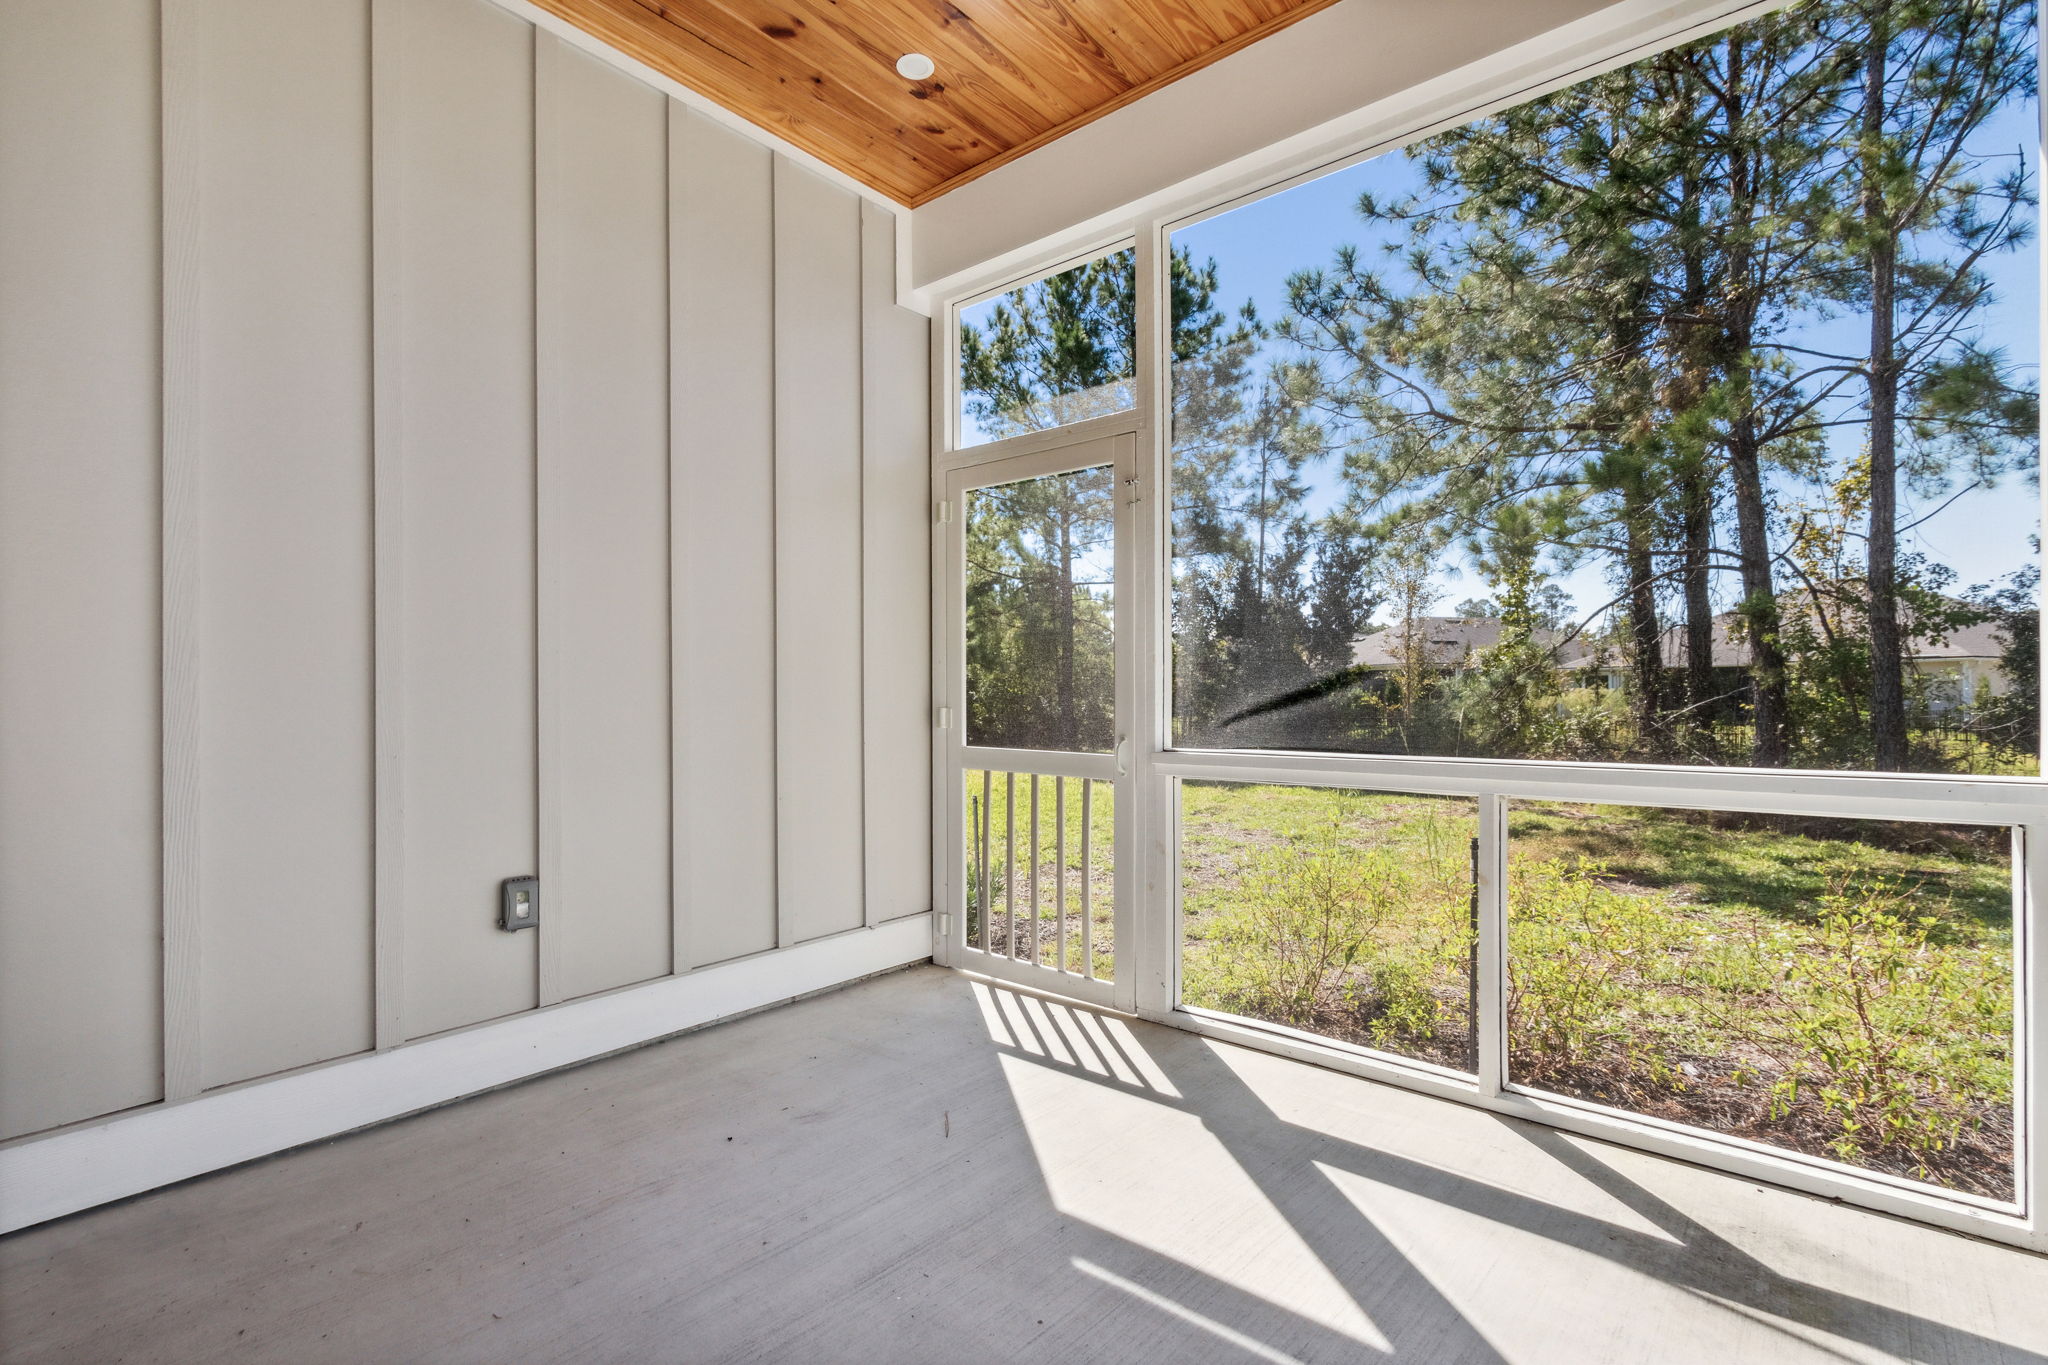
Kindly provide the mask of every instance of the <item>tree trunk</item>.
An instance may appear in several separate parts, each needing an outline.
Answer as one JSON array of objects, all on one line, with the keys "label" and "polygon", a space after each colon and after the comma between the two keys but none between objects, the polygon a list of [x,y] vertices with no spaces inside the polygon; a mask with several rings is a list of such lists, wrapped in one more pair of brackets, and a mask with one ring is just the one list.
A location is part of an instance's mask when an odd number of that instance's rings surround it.
[{"label": "tree trunk", "polygon": [[1421,582],[1417,570],[1410,569],[1402,584],[1403,598],[1403,662],[1401,713],[1401,728],[1404,751],[1413,753],[1414,749],[1413,725],[1419,700],[1427,643],[1420,628]]},{"label": "tree trunk", "polygon": [[1757,767],[1784,767],[1789,752],[1788,699],[1785,658],[1780,641],[1780,620],[1772,577],[1760,454],[1755,438],[1753,422],[1746,416],[1733,423],[1729,442],[1730,468],[1737,523],[1737,548],[1744,599],[1740,609],[1750,641],[1753,738],[1751,764]]},{"label": "tree trunk", "polygon": [[1658,495],[1662,483],[1651,452],[1633,433],[1654,429],[1657,416],[1646,347],[1649,335],[1646,322],[1651,280],[1647,273],[1638,275],[1628,293],[1613,335],[1615,353],[1625,358],[1618,368],[1620,405],[1612,415],[1624,438],[1618,454],[1623,460],[1618,486],[1625,541],[1622,567],[1627,579],[1628,695],[1639,750],[1655,760],[1669,757],[1671,735],[1656,587],[1655,546]]},{"label": "tree trunk", "polygon": [[1686,639],[1685,702],[1688,715],[1695,726],[1705,727],[1710,719],[1707,708],[1714,693],[1713,664],[1714,616],[1710,592],[1710,574],[1712,526],[1710,477],[1702,462],[1685,471],[1681,492],[1682,576]]},{"label": "tree trunk", "polygon": [[[1685,657],[1683,695],[1685,747],[1694,758],[1718,761],[1710,708],[1715,691],[1713,671],[1714,614],[1711,595],[1711,559],[1714,474],[1704,440],[1678,463],[1680,587],[1684,610]],[[1710,334],[1700,322],[1710,307],[1709,273],[1700,247],[1703,186],[1698,176],[1682,176],[1681,223],[1683,286],[1677,307],[1681,317],[1671,379],[1670,402],[1674,421],[1697,408],[1711,386],[1714,361]]]},{"label": "tree trunk", "polygon": [[[1755,218],[1759,176],[1753,158],[1762,154],[1738,145],[1728,160],[1731,242],[1728,252],[1726,286],[1732,299],[1721,334],[1721,377],[1733,399],[1726,438],[1737,527],[1737,549],[1743,593],[1741,613],[1747,625],[1751,651],[1752,767],[1783,767],[1790,751],[1788,689],[1771,553],[1751,374],[1758,301],[1753,295],[1751,248],[1746,234]],[[1746,48],[1740,36],[1729,37],[1724,110],[1730,132],[1743,128],[1746,118]]]},{"label": "tree trunk", "polygon": [[1874,767],[1885,772],[1903,770],[1908,760],[1903,675],[1903,646],[1898,619],[1896,569],[1896,418],[1899,378],[1895,339],[1897,252],[1877,165],[1885,128],[1888,30],[1883,6],[1873,17],[1865,68],[1864,108],[1862,114],[1865,165],[1862,201],[1870,294],[1869,387],[1869,497],[1866,582],[1870,660],[1870,706]]},{"label": "tree trunk", "polygon": [[1648,757],[1659,760],[1669,756],[1670,744],[1664,708],[1664,684],[1660,626],[1656,609],[1655,574],[1650,531],[1645,525],[1647,509],[1627,507],[1625,570],[1629,578],[1628,623],[1630,638],[1631,703],[1640,743]]}]

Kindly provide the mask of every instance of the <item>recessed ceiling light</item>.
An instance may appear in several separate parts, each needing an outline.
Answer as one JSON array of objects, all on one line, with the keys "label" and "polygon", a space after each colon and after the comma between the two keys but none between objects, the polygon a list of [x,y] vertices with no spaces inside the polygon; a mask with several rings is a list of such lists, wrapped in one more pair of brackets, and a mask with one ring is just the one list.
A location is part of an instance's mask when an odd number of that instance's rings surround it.
[{"label": "recessed ceiling light", "polygon": [[927,55],[920,53],[906,53],[897,60],[895,67],[898,74],[904,78],[915,81],[922,81],[932,76],[936,69],[935,62]]}]

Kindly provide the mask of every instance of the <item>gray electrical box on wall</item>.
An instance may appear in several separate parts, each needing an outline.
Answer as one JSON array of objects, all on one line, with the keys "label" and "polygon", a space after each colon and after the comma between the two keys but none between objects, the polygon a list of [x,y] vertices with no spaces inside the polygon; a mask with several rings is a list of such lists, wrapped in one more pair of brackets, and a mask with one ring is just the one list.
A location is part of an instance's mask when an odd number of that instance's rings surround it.
[{"label": "gray electrical box on wall", "polygon": [[539,914],[538,878],[530,876],[508,879],[501,884],[500,928],[509,932],[532,928],[537,925]]}]

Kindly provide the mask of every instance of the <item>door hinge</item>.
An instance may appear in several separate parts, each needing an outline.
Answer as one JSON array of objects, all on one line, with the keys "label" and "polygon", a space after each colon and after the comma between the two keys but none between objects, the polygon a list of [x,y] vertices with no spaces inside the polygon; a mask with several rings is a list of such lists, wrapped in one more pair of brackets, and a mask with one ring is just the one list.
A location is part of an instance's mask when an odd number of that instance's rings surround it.
[{"label": "door hinge", "polygon": [[942,731],[950,729],[952,717],[951,707],[939,707],[936,714],[936,728]]},{"label": "door hinge", "polygon": [[937,917],[938,921],[938,935],[942,940],[950,938],[951,927],[950,923],[951,917],[949,912],[940,912]]},{"label": "door hinge", "polygon": [[939,524],[949,524],[952,519],[952,505],[950,501],[943,501],[937,504],[936,519]]}]

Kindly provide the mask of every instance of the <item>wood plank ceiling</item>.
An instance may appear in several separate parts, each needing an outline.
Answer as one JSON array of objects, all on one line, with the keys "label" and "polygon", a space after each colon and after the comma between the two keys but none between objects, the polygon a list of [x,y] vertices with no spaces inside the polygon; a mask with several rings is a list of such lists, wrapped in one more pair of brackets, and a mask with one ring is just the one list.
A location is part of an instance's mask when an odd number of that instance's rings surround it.
[{"label": "wood plank ceiling", "polygon": [[[915,207],[1329,4],[1330,0],[538,0],[539,5],[896,200]],[[938,70],[926,80],[908,81],[894,70],[898,56],[914,52],[931,56]]]}]

